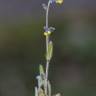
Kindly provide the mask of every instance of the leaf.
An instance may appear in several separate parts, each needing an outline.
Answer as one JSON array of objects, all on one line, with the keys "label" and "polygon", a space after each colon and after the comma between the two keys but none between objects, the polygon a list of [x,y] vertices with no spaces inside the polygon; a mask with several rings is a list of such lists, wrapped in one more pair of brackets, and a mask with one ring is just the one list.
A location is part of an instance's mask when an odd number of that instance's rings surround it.
[{"label": "leaf", "polygon": [[51,96],[51,85],[48,79],[48,96]]},{"label": "leaf", "polygon": [[39,89],[42,85],[42,79],[40,75],[39,74],[36,78],[38,81],[38,87]]},{"label": "leaf", "polygon": [[49,41],[48,47],[48,51],[46,55],[46,59],[49,60],[51,60],[53,53],[53,45],[52,41]]},{"label": "leaf", "polygon": [[45,73],[44,74],[44,69],[42,65],[40,64],[39,68],[40,74],[40,75],[44,75]]}]

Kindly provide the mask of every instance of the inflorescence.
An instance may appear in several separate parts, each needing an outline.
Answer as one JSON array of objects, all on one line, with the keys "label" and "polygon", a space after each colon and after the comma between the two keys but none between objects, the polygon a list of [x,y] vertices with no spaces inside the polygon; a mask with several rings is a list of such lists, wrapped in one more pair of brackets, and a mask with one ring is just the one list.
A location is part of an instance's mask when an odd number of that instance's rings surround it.
[{"label": "inflorescence", "polygon": [[53,43],[51,39],[50,41],[50,37],[51,33],[56,29],[53,27],[49,27],[48,22],[48,16],[50,5],[54,3],[61,4],[63,3],[63,0],[49,0],[47,6],[46,4],[42,4],[43,7],[46,13],[46,23],[44,27],[44,35],[46,39],[46,67],[45,71],[43,67],[40,63],[39,69],[39,73],[40,72],[38,76],[36,78],[38,82],[37,84],[39,85],[35,87],[35,96],[60,96],[60,93],[56,94],[57,95],[52,95],[51,90],[51,85],[49,79],[48,81],[49,64],[52,57],[53,51]]}]

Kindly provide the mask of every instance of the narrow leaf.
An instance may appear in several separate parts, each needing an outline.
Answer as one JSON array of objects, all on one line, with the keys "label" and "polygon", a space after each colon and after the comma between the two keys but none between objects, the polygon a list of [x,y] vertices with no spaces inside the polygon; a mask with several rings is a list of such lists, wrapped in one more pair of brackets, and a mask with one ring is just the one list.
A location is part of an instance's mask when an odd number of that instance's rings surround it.
[{"label": "narrow leaf", "polygon": [[46,56],[47,61],[48,60],[51,60],[53,52],[53,44],[51,40],[48,45],[48,52]]},{"label": "narrow leaf", "polygon": [[44,69],[42,65],[40,64],[39,69],[40,73],[41,74],[39,75],[44,74]]}]

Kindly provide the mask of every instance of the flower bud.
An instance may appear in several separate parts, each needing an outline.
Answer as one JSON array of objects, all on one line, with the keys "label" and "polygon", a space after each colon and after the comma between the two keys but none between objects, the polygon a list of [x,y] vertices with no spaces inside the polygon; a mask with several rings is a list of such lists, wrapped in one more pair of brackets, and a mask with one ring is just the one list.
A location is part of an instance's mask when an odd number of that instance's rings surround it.
[{"label": "flower bud", "polygon": [[58,4],[62,4],[63,2],[63,0],[56,0],[57,5]]}]

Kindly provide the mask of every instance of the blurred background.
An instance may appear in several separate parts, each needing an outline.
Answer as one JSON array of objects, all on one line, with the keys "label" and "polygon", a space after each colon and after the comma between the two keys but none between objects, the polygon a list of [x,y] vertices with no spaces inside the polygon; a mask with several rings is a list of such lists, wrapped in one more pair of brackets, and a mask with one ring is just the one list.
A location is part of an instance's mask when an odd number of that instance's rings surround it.
[{"label": "blurred background", "polygon": [[[64,0],[64,4],[60,5],[53,4],[51,7],[49,18],[50,26],[52,26],[56,28],[52,35],[52,39],[54,43],[54,52],[49,71],[49,80],[51,81],[52,85],[52,89],[53,93],[60,92],[61,92],[62,96],[96,96],[96,0]],[[48,0],[0,0],[0,96],[34,96],[34,86],[35,86],[37,82],[35,78],[38,74],[39,73],[39,69],[38,68],[39,64],[43,64],[45,67],[45,38],[43,35],[43,28],[45,24],[45,13],[42,7],[42,3],[47,3]]]}]

